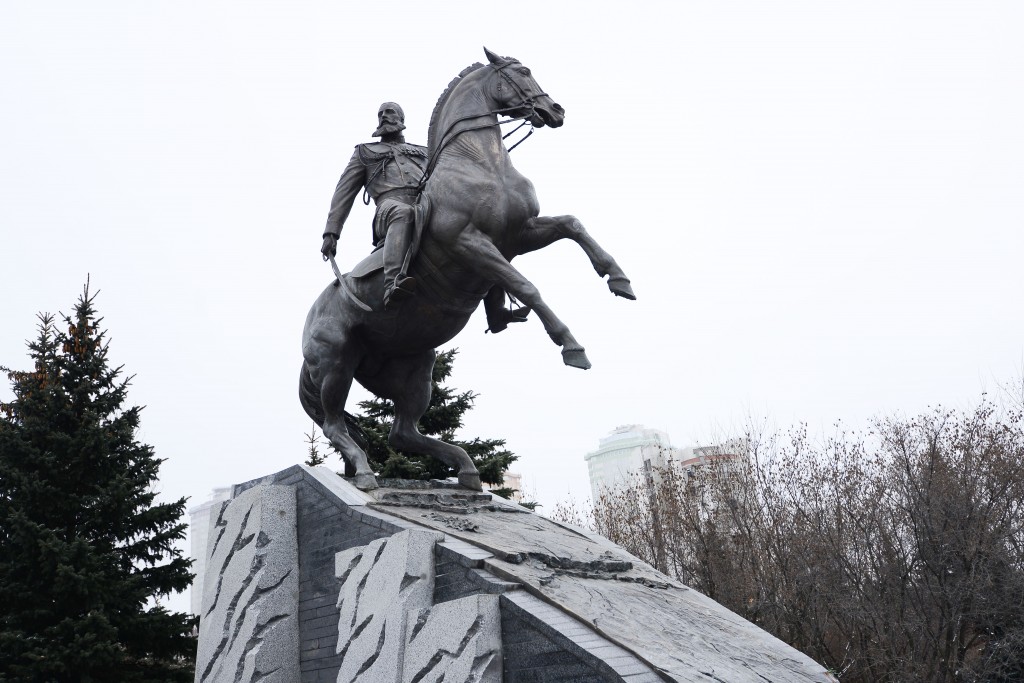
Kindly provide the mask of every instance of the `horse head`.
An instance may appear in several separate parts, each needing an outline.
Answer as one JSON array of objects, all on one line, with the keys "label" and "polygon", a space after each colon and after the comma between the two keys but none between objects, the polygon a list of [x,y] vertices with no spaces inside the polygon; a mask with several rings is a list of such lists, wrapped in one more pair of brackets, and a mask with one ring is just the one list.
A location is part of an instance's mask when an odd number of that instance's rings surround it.
[{"label": "horse head", "polygon": [[549,96],[539,85],[533,76],[531,70],[514,58],[498,56],[485,47],[484,50],[490,66],[494,73],[489,90],[489,95],[495,104],[495,108],[510,116],[527,118],[535,127],[549,126],[554,128],[563,125],[565,110]]}]

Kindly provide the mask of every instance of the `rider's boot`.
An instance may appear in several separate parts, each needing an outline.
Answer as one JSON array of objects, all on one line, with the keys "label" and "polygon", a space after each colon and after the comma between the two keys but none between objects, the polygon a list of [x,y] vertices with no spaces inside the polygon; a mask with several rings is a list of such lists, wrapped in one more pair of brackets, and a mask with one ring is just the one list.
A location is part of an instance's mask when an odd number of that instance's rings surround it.
[{"label": "rider's boot", "polygon": [[385,239],[384,254],[384,278],[385,284],[383,301],[386,310],[415,294],[416,290],[416,280],[404,274],[402,269],[412,241],[413,229],[412,221],[396,221],[389,226]]},{"label": "rider's boot", "polygon": [[532,308],[525,306],[509,309],[504,306],[506,295],[502,287],[495,285],[484,298],[484,305],[488,327],[487,332],[498,333],[506,329],[509,323],[525,322]]}]

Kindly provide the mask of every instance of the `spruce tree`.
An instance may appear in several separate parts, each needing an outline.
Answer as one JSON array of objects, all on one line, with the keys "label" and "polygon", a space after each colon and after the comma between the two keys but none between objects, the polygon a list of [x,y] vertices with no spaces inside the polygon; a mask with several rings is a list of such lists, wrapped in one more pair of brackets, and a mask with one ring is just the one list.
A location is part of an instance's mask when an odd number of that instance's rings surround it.
[{"label": "spruce tree", "polygon": [[[422,433],[464,448],[479,470],[483,483],[501,486],[504,473],[518,457],[504,448],[506,440],[473,438],[470,442],[458,440],[454,433],[463,426],[463,415],[471,409],[478,394],[445,386],[444,382],[451,376],[457,348],[438,353],[432,372],[432,396],[427,410],[418,425]],[[365,435],[366,440],[365,449],[372,468],[383,478],[442,479],[458,475],[456,470],[433,458],[394,449],[388,444],[387,439],[394,416],[394,406],[390,400],[376,398],[358,403],[364,414],[355,416],[355,422]],[[496,493],[507,496],[512,493],[510,489],[496,489]]]},{"label": "spruce tree", "polygon": [[141,408],[124,405],[130,380],[108,362],[108,345],[87,286],[70,316],[64,316],[61,327],[50,314],[40,314],[37,338],[27,343],[33,369],[17,372],[4,367],[14,392],[12,401],[0,404],[0,681],[92,682],[97,681],[144,682],[192,681],[194,664],[194,618],[154,605],[154,598],[185,590],[191,582],[190,563],[174,545],[184,537],[184,498],[172,503],[156,503],[153,489],[161,462],[151,447],[136,440]]}]

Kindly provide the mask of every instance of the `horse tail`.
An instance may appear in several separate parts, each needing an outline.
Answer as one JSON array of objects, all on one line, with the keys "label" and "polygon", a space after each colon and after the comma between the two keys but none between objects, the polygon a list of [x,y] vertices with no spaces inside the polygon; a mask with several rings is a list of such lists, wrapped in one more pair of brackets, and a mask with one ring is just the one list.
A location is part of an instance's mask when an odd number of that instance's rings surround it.
[{"label": "horse tail", "polygon": [[319,389],[314,383],[304,360],[300,372],[299,397],[304,410],[315,423],[322,428],[325,420],[325,414],[322,403]]},{"label": "horse tail", "polygon": [[[326,417],[318,388],[313,381],[307,366],[304,360],[300,372],[300,378],[299,393],[300,401],[306,413],[316,424],[322,428]],[[356,417],[345,411],[344,415],[346,430],[360,448],[366,452],[369,447],[369,440],[367,435],[360,425]]]}]

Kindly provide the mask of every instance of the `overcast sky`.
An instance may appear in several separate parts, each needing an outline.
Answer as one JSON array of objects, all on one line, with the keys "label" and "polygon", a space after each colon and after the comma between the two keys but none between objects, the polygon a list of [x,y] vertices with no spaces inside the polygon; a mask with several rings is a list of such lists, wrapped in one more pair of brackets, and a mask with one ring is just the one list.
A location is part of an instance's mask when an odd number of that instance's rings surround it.
[{"label": "overcast sky", "polygon": [[[301,328],[308,308],[333,275],[318,253],[331,194],[354,144],[369,141],[380,101],[397,100],[406,109],[409,141],[424,143],[431,108],[450,79],[489,49],[519,58],[567,113],[562,129],[540,129],[512,154],[514,163],[536,186],[543,214],[575,214],[631,276],[638,302],[613,298],[575,244],[563,242],[515,261],[587,349],[593,370],[568,369],[536,320],[486,336],[482,308],[452,345],[460,349],[452,385],[481,393],[462,435],[506,438],[528,491],[549,508],[561,498],[589,496],[584,457],[616,425],[639,423],[667,430],[676,446],[705,443],[740,426],[748,414],[826,431],[838,418],[855,426],[879,414],[963,404],[1019,375],[1024,349],[1024,39],[1024,3],[930,2],[427,3],[177,2],[3,3],[0,10],[0,364],[22,368],[38,311],[69,311],[89,274],[111,339],[111,358],[135,376],[130,400],[145,406],[140,437],[163,457],[163,496],[203,502],[213,488],[276,472],[306,458],[302,436],[311,426],[297,399]],[[338,261],[345,270],[370,251],[370,210],[359,205],[343,231]]]}]

